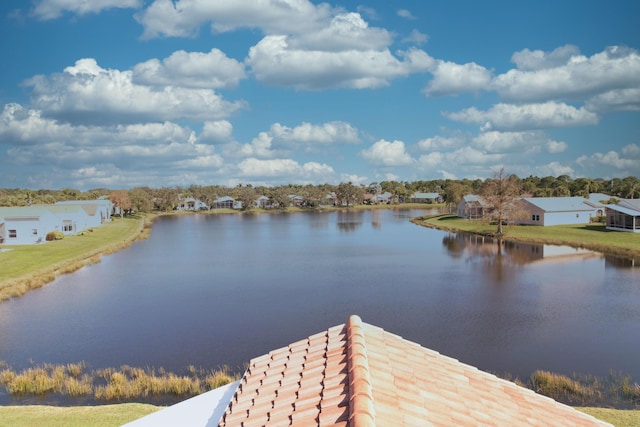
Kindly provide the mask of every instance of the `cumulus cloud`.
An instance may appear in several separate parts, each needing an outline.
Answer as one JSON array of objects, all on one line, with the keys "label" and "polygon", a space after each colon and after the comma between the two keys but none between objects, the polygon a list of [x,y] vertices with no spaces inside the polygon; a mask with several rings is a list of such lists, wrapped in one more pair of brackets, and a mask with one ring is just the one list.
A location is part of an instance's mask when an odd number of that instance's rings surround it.
[{"label": "cumulus cloud", "polygon": [[405,9],[400,9],[396,12],[398,16],[406,19],[415,20],[416,18],[409,10]]},{"label": "cumulus cloud", "polygon": [[475,146],[491,153],[521,152],[528,153],[533,153],[538,152],[542,149],[553,154],[561,153],[567,149],[567,144],[549,139],[547,135],[540,131],[508,132],[489,131],[480,134],[472,139]]},{"label": "cumulus cloud", "polygon": [[609,151],[605,153],[598,152],[588,156],[584,155],[578,158],[576,162],[581,166],[586,169],[598,168],[604,166],[610,169],[614,169],[619,175],[632,176],[638,176],[640,173],[640,146],[636,144],[630,144],[623,147],[621,152],[613,151]]},{"label": "cumulus cloud", "polygon": [[337,15],[332,19],[329,25],[316,31],[311,31],[289,38],[289,44],[292,49],[297,50],[326,51],[335,52],[353,50],[376,50],[383,49],[391,44],[392,38],[387,30],[380,28],[375,28],[369,27],[368,23],[357,13],[347,13]]},{"label": "cumulus cloud", "polygon": [[423,93],[428,96],[433,96],[454,95],[466,92],[474,92],[488,89],[493,72],[475,63],[460,64],[444,61],[437,61],[430,71],[433,74],[433,78],[423,90]]},{"label": "cumulus cloud", "polygon": [[517,68],[524,71],[530,71],[546,69],[562,66],[568,63],[572,58],[580,55],[579,47],[572,45],[567,45],[557,48],[550,52],[546,52],[539,50],[532,51],[527,49],[514,53],[511,58],[512,62],[516,64]]},{"label": "cumulus cloud", "polygon": [[203,125],[203,129],[200,138],[201,141],[222,142],[228,142],[232,140],[232,136],[233,128],[232,124],[226,120],[219,120],[217,121],[205,121]]},{"label": "cumulus cloud", "polygon": [[133,69],[132,81],[134,84],[156,86],[166,86],[173,85],[194,88],[232,88],[238,85],[239,81],[245,77],[244,65],[236,60],[228,57],[219,49],[213,48],[209,53],[177,51],[161,61],[157,59],[152,59],[136,65]]},{"label": "cumulus cloud", "polygon": [[189,37],[195,35],[203,24],[210,23],[213,31],[218,32],[231,31],[240,28],[256,28],[267,34],[300,34],[323,27],[335,11],[326,3],[315,5],[307,0],[270,0],[246,2],[236,1],[183,0],[155,0],[135,17],[144,27],[143,38],[152,38],[161,36],[178,37]]},{"label": "cumulus cloud", "polygon": [[562,164],[554,161],[549,163],[545,165],[541,165],[534,168],[533,175],[541,177],[550,176],[555,176],[555,177],[563,175],[571,176],[575,176],[575,172],[573,168],[567,165]]},{"label": "cumulus cloud", "polygon": [[329,177],[333,177],[335,173],[332,167],[328,165],[315,162],[310,162],[301,164],[294,160],[290,159],[278,159],[264,160],[253,158],[248,158],[239,163],[238,167],[241,172],[242,176],[254,178],[268,178],[281,177],[283,180],[291,182],[321,182]]},{"label": "cumulus cloud", "polygon": [[85,0],[41,0],[36,2],[30,13],[41,20],[50,20],[60,17],[63,13],[68,12],[80,15],[92,13],[98,13],[104,10],[114,8],[133,8],[138,9],[143,5],[143,0],[93,0],[89,1]]},{"label": "cumulus cloud", "polygon": [[520,68],[495,77],[491,84],[502,100],[513,102],[535,102],[560,99],[581,100],[614,90],[640,88],[640,55],[637,50],[618,46],[610,47],[589,57],[579,55],[574,47],[566,46],[550,53],[523,51],[515,54],[513,59]]},{"label": "cumulus cloud", "polygon": [[283,142],[296,144],[299,143],[318,143],[322,144],[345,143],[352,144],[359,143],[359,139],[358,130],[346,122],[334,121],[319,125],[315,125],[304,121],[301,125],[292,128],[276,123],[271,126],[269,133],[276,139]]},{"label": "cumulus cloud", "polygon": [[424,52],[414,49],[404,52],[399,52],[402,61],[392,55],[388,49],[378,50],[347,50],[334,52],[317,50],[305,50],[292,48],[286,35],[264,37],[257,45],[250,48],[246,62],[251,68],[257,80],[268,84],[280,86],[291,86],[301,89],[314,90],[337,87],[343,87],[360,89],[365,88],[374,88],[388,85],[390,79],[405,76],[418,71],[424,71],[432,59]]},{"label": "cumulus cloud", "polygon": [[425,34],[416,29],[413,29],[410,34],[406,37],[402,39],[402,42],[407,43],[423,44],[427,42],[429,38],[428,35]]},{"label": "cumulus cloud", "polygon": [[490,153],[468,146],[447,152],[434,152],[420,156],[417,162],[421,169],[432,169],[437,167],[449,170],[456,170],[463,166],[467,172],[467,166],[481,166],[485,169],[487,165],[495,164],[505,158],[504,155],[499,153]]},{"label": "cumulus cloud", "polygon": [[86,58],[77,61],[74,66],[66,67],[63,73],[54,74],[48,77],[40,75],[27,80],[26,84],[33,87],[32,94],[32,105],[45,114],[72,122],[81,119],[85,122],[101,123],[116,122],[134,122],[148,120],[161,121],[183,119],[208,120],[225,118],[243,106],[243,102],[228,102],[212,90],[187,88],[176,86],[167,86],[156,88],[134,84],[132,72],[101,68],[93,58]]},{"label": "cumulus cloud", "polygon": [[457,112],[444,114],[447,118],[456,121],[481,125],[483,130],[523,130],[593,125],[598,123],[598,116],[594,113],[590,112],[583,108],[578,109],[565,103],[545,102],[545,103],[518,105],[500,103],[495,105],[486,111],[479,110],[473,107]]},{"label": "cumulus cloud", "polygon": [[412,164],[414,160],[406,151],[404,142],[396,140],[392,142],[384,140],[379,140],[367,149],[361,151],[360,155],[365,159],[373,164],[383,166],[404,166]]},{"label": "cumulus cloud", "polygon": [[464,146],[468,142],[466,137],[448,137],[436,136],[434,137],[426,138],[418,141],[417,146],[420,150],[429,151],[438,151],[442,150],[458,148]]},{"label": "cumulus cloud", "polygon": [[597,95],[591,98],[586,102],[585,107],[587,110],[596,112],[607,113],[625,111],[636,111],[640,110],[640,87],[634,88],[615,90]]}]

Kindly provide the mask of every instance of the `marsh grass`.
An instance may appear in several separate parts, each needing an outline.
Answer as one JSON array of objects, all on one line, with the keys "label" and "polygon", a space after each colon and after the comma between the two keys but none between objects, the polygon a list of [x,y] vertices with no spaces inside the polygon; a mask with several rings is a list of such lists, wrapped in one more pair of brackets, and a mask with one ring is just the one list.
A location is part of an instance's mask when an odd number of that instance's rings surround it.
[{"label": "marsh grass", "polygon": [[132,401],[140,398],[169,396],[183,398],[194,396],[237,380],[238,375],[232,375],[226,366],[217,370],[206,370],[192,366],[188,367],[186,375],[180,375],[163,369],[141,368],[124,365],[119,368],[104,368],[89,372],[84,362],[61,365],[45,364],[30,367],[19,372],[14,371],[1,361],[0,366],[0,382],[11,395],[19,397],[57,395],[78,398],[92,398],[99,401]]},{"label": "marsh grass", "polygon": [[531,377],[531,383],[532,389],[538,393],[561,400],[567,400],[571,402],[584,402],[595,397],[600,394],[601,384],[597,381],[592,381],[589,387],[577,379],[545,371],[538,370],[534,372]]}]

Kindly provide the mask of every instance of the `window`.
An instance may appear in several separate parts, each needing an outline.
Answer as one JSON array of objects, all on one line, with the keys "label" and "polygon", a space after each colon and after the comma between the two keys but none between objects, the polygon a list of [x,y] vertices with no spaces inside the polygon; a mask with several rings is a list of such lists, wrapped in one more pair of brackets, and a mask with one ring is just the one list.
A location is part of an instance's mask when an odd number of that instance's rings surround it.
[{"label": "window", "polygon": [[33,235],[37,235],[38,233],[37,229],[33,229],[32,232]]},{"label": "window", "polygon": [[533,214],[532,217],[532,221],[539,221],[540,219],[539,215],[535,214]]},{"label": "window", "polygon": [[13,229],[14,230],[8,230],[8,237],[11,238],[17,238],[17,230]]},{"label": "window", "polygon": [[71,224],[64,224],[63,227],[63,231],[65,232],[69,232],[73,231],[73,225]]}]

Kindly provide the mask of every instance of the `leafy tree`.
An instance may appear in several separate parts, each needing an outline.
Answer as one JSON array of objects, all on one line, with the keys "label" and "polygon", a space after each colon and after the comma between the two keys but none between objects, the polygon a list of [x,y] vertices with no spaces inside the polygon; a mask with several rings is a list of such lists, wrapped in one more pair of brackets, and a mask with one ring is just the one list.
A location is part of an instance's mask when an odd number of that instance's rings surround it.
[{"label": "leafy tree", "polygon": [[364,195],[365,193],[363,188],[352,184],[351,181],[347,183],[341,183],[337,186],[335,191],[339,206],[351,206],[356,204],[361,204],[364,199]]},{"label": "leafy tree", "polygon": [[242,203],[242,211],[248,210],[255,206],[255,203],[258,197],[257,192],[253,189],[251,185],[243,186],[241,184],[233,190],[234,198]]},{"label": "leafy tree", "polygon": [[444,189],[443,196],[446,203],[449,209],[449,212],[451,212],[453,207],[457,205],[464,196],[464,195],[472,193],[472,187],[469,185],[465,185],[457,181],[448,180],[445,184]]},{"label": "leafy tree", "polygon": [[519,203],[520,189],[519,180],[515,176],[506,173],[502,167],[498,172],[494,173],[493,178],[485,180],[485,184],[481,190],[481,195],[491,207],[487,216],[488,219],[497,222],[497,236],[503,236],[503,224],[516,219],[523,213]]},{"label": "leafy tree", "polygon": [[153,208],[153,203],[151,191],[148,187],[140,187],[129,190],[129,196],[131,203],[131,208],[137,212],[150,212]]},{"label": "leafy tree", "polygon": [[282,209],[286,209],[290,205],[289,192],[287,187],[276,187],[268,190],[265,195],[269,198],[273,206]]},{"label": "leafy tree", "polygon": [[114,207],[118,209],[120,213],[120,217],[122,218],[126,212],[130,212],[132,205],[131,200],[129,197],[128,191],[122,190],[111,193],[110,197],[110,201],[113,203]]}]

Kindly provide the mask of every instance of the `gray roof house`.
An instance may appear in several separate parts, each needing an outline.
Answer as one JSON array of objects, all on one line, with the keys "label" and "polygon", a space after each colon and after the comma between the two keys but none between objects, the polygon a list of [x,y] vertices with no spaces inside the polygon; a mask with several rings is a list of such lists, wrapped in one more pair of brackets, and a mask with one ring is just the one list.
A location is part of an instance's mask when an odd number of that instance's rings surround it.
[{"label": "gray roof house", "polygon": [[640,199],[630,199],[625,200],[621,200],[616,204],[607,205],[606,210],[606,229],[611,230],[633,232],[640,233]]},{"label": "gray roof house", "polygon": [[465,195],[460,201],[457,205],[457,216],[462,218],[471,219],[479,219],[484,217],[485,213],[486,213],[492,208],[489,204],[485,199],[480,196],[476,195]]},{"label": "gray roof house", "polygon": [[439,193],[435,192],[435,193],[415,192],[409,196],[409,201],[412,203],[441,203],[442,199]]},{"label": "gray roof house", "polygon": [[587,203],[585,198],[581,197],[541,197],[537,198],[521,198],[522,207],[528,214],[517,221],[520,224],[548,226],[553,225],[584,224],[588,224],[593,216],[597,216],[597,208]]},{"label": "gray roof house", "polygon": [[268,426],[386,427],[423,426],[604,426],[609,424],[561,403],[410,341],[376,326],[365,323],[357,316],[350,316],[347,323],[335,326],[251,360],[241,380],[159,411],[125,425],[126,427],[189,426],[249,427]]},{"label": "gray roof house", "polygon": [[58,216],[45,207],[0,207],[0,244],[7,245],[12,245],[31,244],[44,242],[48,232],[56,230],[62,231],[62,222]]}]

